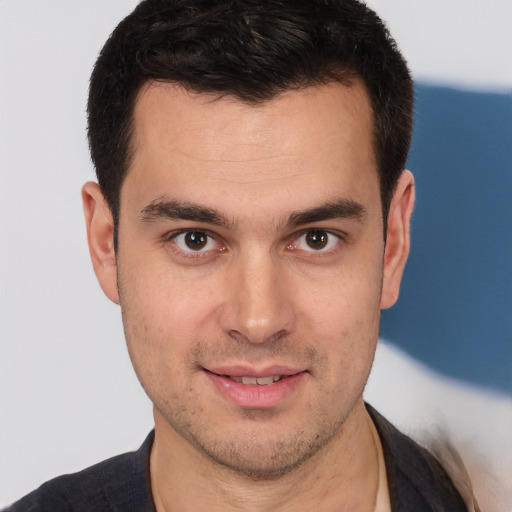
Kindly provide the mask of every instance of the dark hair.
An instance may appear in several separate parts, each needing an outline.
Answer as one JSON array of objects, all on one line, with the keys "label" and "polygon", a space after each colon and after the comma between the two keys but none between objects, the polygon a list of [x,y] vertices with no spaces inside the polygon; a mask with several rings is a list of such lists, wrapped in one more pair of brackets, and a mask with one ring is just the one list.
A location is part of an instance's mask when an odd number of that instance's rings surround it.
[{"label": "dark hair", "polygon": [[91,78],[88,105],[88,133],[91,155],[100,185],[113,215],[117,233],[121,186],[130,163],[133,108],[138,91],[149,79],[177,83],[192,91],[229,95],[249,104],[262,103],[275,97],[283,91],[338,81],[348,86],[355,77],[362,79],[370,98],[374,116],[374,145],[379,175],[384,226],[394,187],[406,162],[412,131],[413,86],[407,65],[383,23],[375,13],[358,0],[144,0],[117,27],[106,42],[95,65]]}]

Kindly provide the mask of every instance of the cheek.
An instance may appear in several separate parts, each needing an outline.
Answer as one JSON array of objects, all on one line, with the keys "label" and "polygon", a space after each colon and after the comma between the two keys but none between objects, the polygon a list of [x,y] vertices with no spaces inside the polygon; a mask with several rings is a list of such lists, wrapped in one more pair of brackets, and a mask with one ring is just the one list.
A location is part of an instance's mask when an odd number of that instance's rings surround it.
[{"label": "cheek", "polygon": [[177,384],[186,385],[189,374],[188,352],[189,346],[187,340],[194,339],[191,326],[193,325],[185,315],[190,313],[179,298],[159,280],[159,286],[155,288],[155,281],[141,276],[129,283],[122,279],[121,307],[127,348],[135,371],[141,384],[153,402],[162,404],[173,397],[173,390],[181,388]]},{"label": "cheek", "polygon": [[382,281],[382,265],[380,261],[374,258],[370,263],[363,258],[356,258],[353,264],[342,264],[316,279],[311,278],[296,291],[302,294],[302,314],[315,318],[317,322],[327,327],[332,325],[347,326],[342,331],[348,331],[352,327],[373,324],[378,318]]},{"label": "cheek", "polygon": [[364,373],[371,363],[379,333],[380,306],[380,294],[382,278],[381,263],[376,257],[371,261],[361,255],[353,265],[342,266],[324,278],[303,289],[300,314],[301,330],[310,331],[310,335],[328,351],[332,360],[336,360],[338,370],[346,372],[350,367],[352,374],[357,366]]},{"label": "cheek", "polygon": [[[137,359],[154,359],[169,364],[173,360],[183,360],[190,349],[191,344],[211,334],[210,321],[215,312],[217,298],[214,293],[215,288],[211,283],[200,280],[185,279],[177,273],[173,273],[168,270],[149,265],[134,267],[125,262],[120,266],[119,277],[121,305],[126,337],[130,354]],[[128,271],[129,268],[137,268],[137,272]]]}]

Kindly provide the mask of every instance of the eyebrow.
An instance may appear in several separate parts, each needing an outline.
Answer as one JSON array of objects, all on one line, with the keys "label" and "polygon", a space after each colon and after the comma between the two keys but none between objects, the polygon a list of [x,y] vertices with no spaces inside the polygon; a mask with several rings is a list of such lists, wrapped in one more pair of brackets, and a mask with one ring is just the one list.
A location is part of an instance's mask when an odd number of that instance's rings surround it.
[{"label": "eyebrow", "polygon": [[144,222],[148,222],[157,221],[163,219],[176,219],[207,223],[208,224],[230,228],[232,225],[224,215],[213,209],[192,203],[173,200],[165,200],[159,199],[152,202],[141,210],[140,218]]},{"label": "eyebrow", "polygon": [[345,198],[325,203],[324,204],[307,210],[294,212],[289,217],[288,224],[295,226],[328,220],[337,219],[346,219],[363,220],[366,216],[367,212],[363,205],[353,200]]},{"label": "eyebrow", "polygon": [[[152,222],[164,219],[174,219],[194,221],[233,229],[234,223],[229,221],[227,217],[216,210],[193,203],[174,200],[157,199],[142,209],[140,217],[143,222]],[[348,219],[363,220],[367,214],[366,210],[360,203],[350,199],[343,198],[308,209],[291,213],[286,224],[296,226],[328,220],[337,219]]]}]

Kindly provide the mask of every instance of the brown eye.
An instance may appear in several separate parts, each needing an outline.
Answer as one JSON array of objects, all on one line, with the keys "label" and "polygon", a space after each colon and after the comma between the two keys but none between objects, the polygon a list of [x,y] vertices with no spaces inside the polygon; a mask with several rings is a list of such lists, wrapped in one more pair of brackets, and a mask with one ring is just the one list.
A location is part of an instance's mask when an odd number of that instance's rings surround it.
[{"label": "brown eye", "polygon": [[219,245],[213,237],[204,231],[192,229],[194,230],[185,231],[177,234],[172,237],[173,243],[182,251],[186,253],[205,253],[219,248]]},{"label": "brown eye", "polygon": [[208,237],[205,232],[197,231],[192,231],[185,233],[184,241],[189,250],[198,251],[202,249],[207,245],[208,241]]},{"label": "brown eye", "polygon": [[305,238],[306,243],[311,249],[316,250],[320,250],[324,249],[327,245],[329,241],[329,235],[326,231],[314,230],[306,233]]},{"label": "brown eye", "polygon": [[341,242],[340,236],[329,231],[318,229],[313,229],[304,232],[290,244],[287,248],[292,251],[299,251],[312,254],[313,253],[326,253],[336,248]]}]

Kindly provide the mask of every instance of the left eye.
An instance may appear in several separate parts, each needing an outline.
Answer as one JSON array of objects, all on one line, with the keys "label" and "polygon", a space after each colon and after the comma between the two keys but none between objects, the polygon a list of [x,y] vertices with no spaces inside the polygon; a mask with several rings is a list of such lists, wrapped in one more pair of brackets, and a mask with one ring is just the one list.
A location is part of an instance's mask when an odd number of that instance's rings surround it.
[{"label": "left eye", "polygon": [[209,235],[206,232],[198,230],[192,230],[187,232],[179,233],[172,238],[178,248],[185,252],[196,252],[194,253],[205,252],[215,249],[218,245],[216,241]]},{"label": "left eye", "polygon": [[311,230],[304,233],[292,242],[291,247],[294,250],[321,252],[325,252],[337,246],[340,241],[339,237],[327,231],[321,230]]}]

